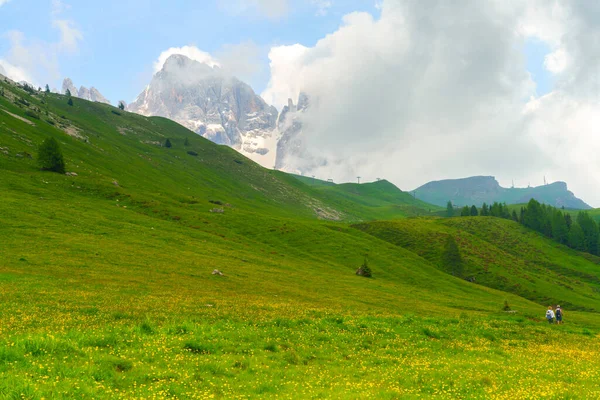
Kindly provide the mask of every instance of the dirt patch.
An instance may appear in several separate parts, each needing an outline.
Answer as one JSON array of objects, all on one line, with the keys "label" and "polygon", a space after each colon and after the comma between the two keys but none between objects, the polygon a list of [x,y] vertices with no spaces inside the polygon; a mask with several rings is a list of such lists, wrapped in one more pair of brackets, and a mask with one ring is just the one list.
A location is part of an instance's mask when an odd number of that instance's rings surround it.
[{"label": "dirt patch", "polygon": [[6,110],[3,110],[3,111],[11,116],[24,122],[32,126],[35,126],[35,123],[27,119],[12,113]]}]

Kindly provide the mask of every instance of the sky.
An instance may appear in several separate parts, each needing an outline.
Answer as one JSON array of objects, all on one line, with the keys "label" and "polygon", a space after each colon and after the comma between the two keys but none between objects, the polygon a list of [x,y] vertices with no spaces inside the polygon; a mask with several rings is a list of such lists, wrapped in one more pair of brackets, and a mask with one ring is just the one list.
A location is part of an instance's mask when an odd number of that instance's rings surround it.
[{"label": "sky", "polygon": [[289,161],[323,179],[350,180],[360,174],[364,179],[386,178],[404,190],[413,189],[427,181],[476,175],[493,175],[505,186],[540,186],[544,181],[566,181],[573,192],[593,206],[600,206],[600,134],[600,47],[600,3],[594,0],[329,0],[214,0],[192,1],[126,0],[97,2],[66,0],[0,0],[0,65],[12,78],[60,89],[63,77],[70,77],[77,86],[95,87],[115,104],[119,100],[130,102],[142,91],[167,55],[178,52],[221,65],[246,82],[278,109],[302,90],[311,96],[311,107],[304,117],[305,144],[317,160],[327,160],[327,164],[301,159]]}]

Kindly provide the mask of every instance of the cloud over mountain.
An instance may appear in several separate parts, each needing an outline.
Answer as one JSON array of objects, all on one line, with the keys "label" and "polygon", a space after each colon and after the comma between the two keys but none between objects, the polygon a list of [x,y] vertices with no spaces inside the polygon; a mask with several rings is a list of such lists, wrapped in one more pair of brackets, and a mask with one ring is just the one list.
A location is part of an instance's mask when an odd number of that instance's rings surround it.
[{"label": "cloud over mountain", "polygon": [[[596,155],[600,148],[595,130],[600,126],[598,105],[600,52],[594,44],[600,35],[600,6],[576,1],[560,2],[535,1],[467,0],[451,3],[434,0],[416,1],[384,0],[379,18],[366,13],[353,13],[345,16],[338,30],[320,40],[312,48],[298,45],[274,47],[270,53],[271,79],[263,96],[279,108],[287,97],[296,98],[301,90],[311,97],[311,106],[303,116],[304,144],[310,153],[327,162],[316,167],[312,160],[294,159],[290,167],[323,177],[351,179],[358,175],[374,177],[382,175],[403,187],[414,187],[429,180],[478,174],[495,175],[506,184],[514,177],[524,186],[528,181],[540,182],[545,174],[551,180],[565,180],[590,203],[600,205],[600,195],[592,188],[600,184],[600,167]],[[527,71],[523,48],[525,40],[532,37],[545,41],[553,51],[546,57],[545,67],[556,76],[555,92],[535,99],[535,84]]]}]

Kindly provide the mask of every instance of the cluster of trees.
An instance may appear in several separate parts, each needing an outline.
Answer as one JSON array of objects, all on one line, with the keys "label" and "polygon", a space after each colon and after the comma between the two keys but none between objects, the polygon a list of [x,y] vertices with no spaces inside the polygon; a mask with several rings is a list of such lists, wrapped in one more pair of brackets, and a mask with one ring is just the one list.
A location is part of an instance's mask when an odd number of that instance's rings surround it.
[{"label": "cluster of trees", "polygon": [[[565,211],[548,205],[542,204],[534,199],[531,199],[528,204],[517,212],[514,208],[512,212],[506,204],[496,203],[490,206],[484,203],[480,210],[474,205],[470,207],[466,206],[461,209],[460,216],[491,216],[513,220],[558,242],[574,249],[596,255],[600,255],[600,226],[586,211],[580,211],[575,218]],[[454,216],[454,207],[448,201],[447,216]]]}]

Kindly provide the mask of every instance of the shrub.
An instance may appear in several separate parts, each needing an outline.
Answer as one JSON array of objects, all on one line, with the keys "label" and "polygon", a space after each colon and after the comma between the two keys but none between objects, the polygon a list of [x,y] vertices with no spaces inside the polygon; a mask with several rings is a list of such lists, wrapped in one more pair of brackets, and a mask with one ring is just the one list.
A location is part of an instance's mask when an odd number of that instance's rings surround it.
[{"label": "shrub", "polygon": [[35,119],[40,119],[40,118],[39,114],[33,111],[29,110],[27,110],[26,112],[25,110],[25,115]]},{"label": "shrub", "polygon": [[115,110],[111,110],[112,113],[116,115],[121,116],[121,113]]},{"label": "shrub", "polygon": [[356,276],[357,275],[365,277],[372,277],[372,272],[368,264],[368,261],[366,255],[363,263],[356,272]]},{"label": "shrub", "polygon": [[65,173],[65,165],[61,149],[59,144],[54,138],[50,137],[43,142],[39,148],[38,157],[38,162],[41,170],[51,171],[63,174]]},{"label": "shrub", "polygon": [[198,156],[198,153],[194,151],[188,151],[187,154],[193,156]]},{"label": "shrub", "polygon": [[170,139],[166,139],[165,146],[165,147],[169,148],[173,147],[172,146]]}]

